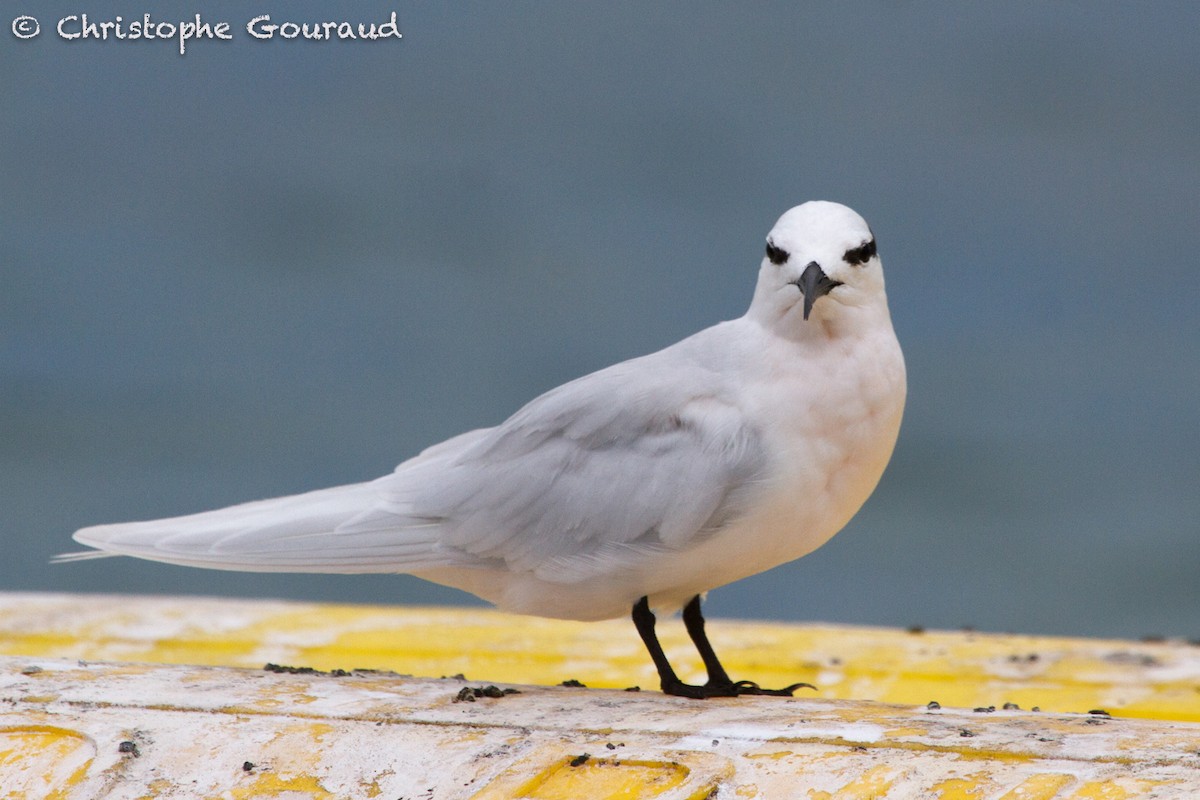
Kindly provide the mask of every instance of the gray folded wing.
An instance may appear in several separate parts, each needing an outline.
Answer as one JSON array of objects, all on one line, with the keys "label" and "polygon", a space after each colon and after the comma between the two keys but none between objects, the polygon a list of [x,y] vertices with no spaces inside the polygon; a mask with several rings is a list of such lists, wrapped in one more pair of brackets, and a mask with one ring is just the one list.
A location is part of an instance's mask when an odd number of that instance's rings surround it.
[{"label": "gray folded wing", "polygon": [[425,523],[436,535],[435,548],[450,564],[535,572],[542,579],[569,582],[635,563],[648,552],[682,548],[721,528],[749,506],[766,460],[759,434],[708,375],[681,367],[663,372],[639,359],[582,378],[539,397],[501,425],[482,433],[451,456],[406,464],[375,484],[385,502],[339,529],[346,533]]},{"label": "gray folded wing", "polygon": [[76,533],[75,540],[107,552],[202,567],[255,571],[328,572],[418,572],[452,566],[535,572],[541,579],[570,582],[639,564],[647,554],[684,547],[721,528],[750,504],[766,459],[760,437],[713,376],[696,366],[649,357],[610,367],[541,395],[499,427],[467,433],[430,448],[376,481],[255,502],[184,517],[86,528]]}]

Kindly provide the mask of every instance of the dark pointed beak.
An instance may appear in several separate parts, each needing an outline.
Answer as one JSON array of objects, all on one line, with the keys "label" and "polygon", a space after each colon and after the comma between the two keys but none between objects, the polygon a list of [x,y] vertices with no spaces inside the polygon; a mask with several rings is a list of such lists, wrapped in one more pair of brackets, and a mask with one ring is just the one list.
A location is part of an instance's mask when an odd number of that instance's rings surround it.
[{"label": "dark pointed beak", "polygon": [[841,282],[832,280],[826,275],[817,262],[813,261],[807,265],[796,284],[804,296],[803,319],[808,320],[812,307],[818,298],[828,293],[837,286],[841,285]]}]

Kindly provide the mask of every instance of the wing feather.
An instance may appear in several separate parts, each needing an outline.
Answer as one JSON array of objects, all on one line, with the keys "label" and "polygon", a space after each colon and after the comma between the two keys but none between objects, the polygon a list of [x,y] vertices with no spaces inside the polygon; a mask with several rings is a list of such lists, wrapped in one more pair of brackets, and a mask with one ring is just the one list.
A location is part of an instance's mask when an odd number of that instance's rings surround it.
[{"label": "wing feather", "polygon": [[761,438],[714,376],[686,361],[663,372],[652,356],[621,364],[564,385],[534,400],[507,421],[474,440],[434,468],[400,466],[394,474],[378,481],[386,506],[411,516],[437,521],[441,546],[463,556],[548,578],[569,581],[636,563],[647,552],[682,548],[723,527],[747,508],[767,459]]},{"label": "wing feather", "polygon": [[760,435],[736,404],[737,392],[696,356],[695,336],[663,352],[619,364],[564,385],[537,398],[496,428],[472,431],[431,447],[376,481],[250,503],[184,517],[81,529],[74,539],[106,552],[197,566],[258,571],[329,572],[418,572],[449,567],[473,567],[532,572],[542,579],[567,582],[639,566],[648,554],[684,548],[723,528],[752,504],[768,458]]}]

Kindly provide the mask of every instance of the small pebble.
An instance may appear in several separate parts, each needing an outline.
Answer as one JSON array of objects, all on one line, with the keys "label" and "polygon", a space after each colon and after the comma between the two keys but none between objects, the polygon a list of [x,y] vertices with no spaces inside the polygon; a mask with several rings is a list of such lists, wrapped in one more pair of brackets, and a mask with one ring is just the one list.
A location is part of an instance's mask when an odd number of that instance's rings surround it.
[{"label": "small pebble", "polygon": [[484,697],[491,698],[498,698],[514,694],[519,694],[520,690],[509,688],[502,689],[494,685],[489,685],[482,687],[463,687],[454,697],[453,702],[475,702],[476,699]]}]

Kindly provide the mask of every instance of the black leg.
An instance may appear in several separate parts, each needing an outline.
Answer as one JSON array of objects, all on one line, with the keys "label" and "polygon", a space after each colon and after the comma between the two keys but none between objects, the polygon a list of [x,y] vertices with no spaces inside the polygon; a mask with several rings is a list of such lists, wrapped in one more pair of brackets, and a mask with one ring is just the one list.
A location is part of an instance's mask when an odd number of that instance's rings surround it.
[{"label": "black leg", "polygon": [[704,663],[708,676],[708,684],[716,683],[730,685],[734,683],[725,671],[705,633],[705,621],[701,612],[701,598],[697,594],[683,609],[682,616],[686,629]]},{"label": "black leg", "polygon": [[750,681],[732,681],[721,664],[705,632],[705,621],[701,612],[701,599],[698,594],[684,607],[682,615],[685,626],[705,665],[709,680],[704,687],[713,692],[708,696],[731,696],[745,694],[755,694],[789,696],[798,688],[816,688],[809,683],[796,683],[782,689],[764,689]]},{"label": "black leg", "polygon": [[668,688],[683,685],[672,668],[657,638],[655,630],[656,619],[649,607],[648,598],[644,596],[632,608],[632,620],[650,655],[660,676],[660,683],[664,692],[670,694],[678,694]]},{"label": "black leg", "polygon": [[780,690],[766,690],[749,681],[735,682],[731,680],[718,659],[704,631],[704,621],[700,609],[700,599],[697,595],[688,603],[683,612],[685,626],[701,657],[708,673],[708,682],[701,686],[683,683],[672,668],[659,642],[655,631],[656,619],[649,606],[647,597],[643,597],[632,608],[632,619],[659,673],[662,691],[667,694],[700,699],[711,697],[730,697],[746,694],[764,694],[790,696],[795,689],[802,687],[814,688],[801,682]]}]

